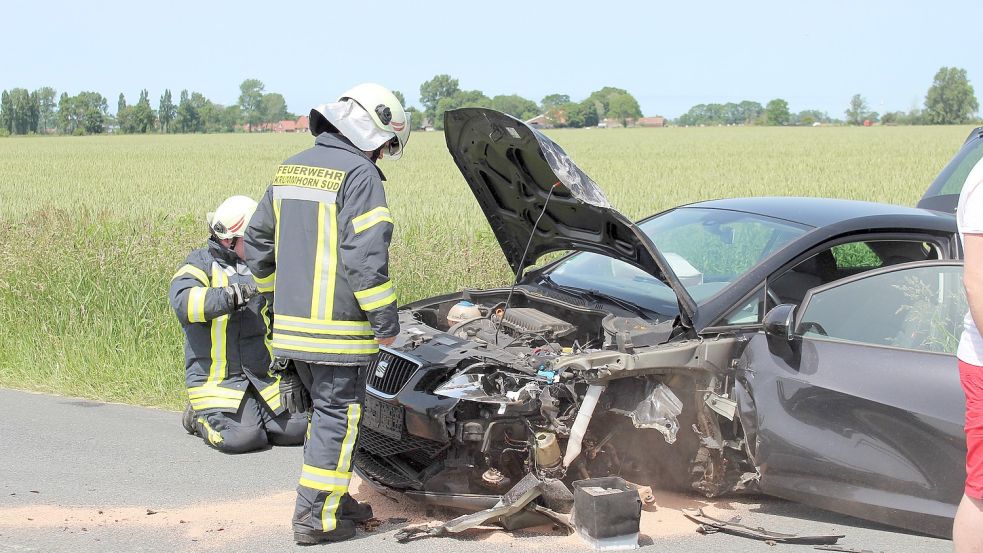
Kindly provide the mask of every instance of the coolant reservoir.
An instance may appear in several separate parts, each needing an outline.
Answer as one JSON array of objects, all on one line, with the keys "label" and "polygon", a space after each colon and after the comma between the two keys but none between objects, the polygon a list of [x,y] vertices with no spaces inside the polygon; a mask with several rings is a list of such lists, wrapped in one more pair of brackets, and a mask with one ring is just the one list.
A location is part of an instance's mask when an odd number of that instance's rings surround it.
[{"label": "coolant reservoir", "polygon": [[547,432],[536,433],[535,457],[537,465],[546,468],[552,468],[560,464],[561,459],[559,446],[556,440],[555,434]]},{"label": "coolant reservoir", "polygon": [[448,328],[463,321],[481,317],[480,309],[475,305],[468,301],[461,301],[449,309],[447,316],[447,320]]}]

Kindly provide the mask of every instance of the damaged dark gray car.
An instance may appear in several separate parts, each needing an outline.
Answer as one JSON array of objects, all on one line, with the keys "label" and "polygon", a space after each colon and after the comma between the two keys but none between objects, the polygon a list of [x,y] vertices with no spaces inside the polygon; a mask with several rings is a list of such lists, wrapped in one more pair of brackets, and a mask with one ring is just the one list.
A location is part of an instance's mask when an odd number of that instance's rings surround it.
[{"label": "damaged dark gray car", "polygon": [[[963,399],[953,354],[965,308],[955,222],[951,214],[882,204],[815,198],[752,198],[710,201],[678,207],[635,224],[612,208],[597,185],[549,138],[509,116],[483,108],[448,111],[445,122],[448,148],[486,215],[510,265],[521,277],[514,288],[466,291],[407,304],[401,311],[402,333],[369,370],[363,420],[355,461],[356,471],[371,484],[429,502],[474,510],[488,507],[526,475],[566,481],[612,475],[653,487],[695,490],[709,497],[749,489],[931,534],[947,536],[964,481]],[[555,250],[575,252],[545,266],[527,271],[530,261]]]}]

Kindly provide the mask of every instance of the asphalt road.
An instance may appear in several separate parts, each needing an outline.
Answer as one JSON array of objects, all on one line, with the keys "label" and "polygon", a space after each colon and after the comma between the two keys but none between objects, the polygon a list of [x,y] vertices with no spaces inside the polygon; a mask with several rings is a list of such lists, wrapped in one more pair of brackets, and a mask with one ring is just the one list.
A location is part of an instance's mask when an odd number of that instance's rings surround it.
[{"label": "asphalt road", "polygon": [[[353,492],[358,499],[371,501],[382,524],[372,532],[361,531],[354,542],[304,549],[292,543],[289,521],[302,454],[301,448],[277,448],[236,457],[209,449],[180,428],[179,413],[0,389],[0,551],[85,552],[120,551],[177,552],[359,550],[408,553],[492,552],[513,550],[588,551],[577,536],[563,536],[548,528],[511,534],[499,531],[472,531],[459,537],[426,539],[406,544],[397,543],[392,535],[405,524],[448,519],[453,514],[383,497],[362,483]],[[657,512],[644,514],[640,544],[649,551],[777,552],[814,550],[810,546],[777,545],[721,534],[702,536],[680,514],[680,508],[704,507],[720,519],[740,515],[744,524],[790,533],[809,534],[826,533],[845,534],[839,546],[887,552],[951,552],[951,542],[903,532],[792,503],[760,497],[736,497],[712,501],[660,493]]]}]

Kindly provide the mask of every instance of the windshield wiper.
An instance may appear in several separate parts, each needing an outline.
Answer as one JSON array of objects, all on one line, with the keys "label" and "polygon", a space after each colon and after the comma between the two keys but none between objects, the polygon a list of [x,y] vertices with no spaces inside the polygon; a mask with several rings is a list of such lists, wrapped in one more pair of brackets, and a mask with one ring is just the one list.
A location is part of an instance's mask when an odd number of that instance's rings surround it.
[{"label": "windshield wiper", "polygon": [[595,289],[586,289],[568,286],[560,284],[555,281],[547,274],[543,274],[538,276],[543,283],[547,284],[551,287],[562,291],[583,299],[592,299],[596,302],[605,302],[616,305],[625,310],[632,312],[645,318],[651,318],[653,314],[657,313],[637,305],[629,301],[605,293]]}]

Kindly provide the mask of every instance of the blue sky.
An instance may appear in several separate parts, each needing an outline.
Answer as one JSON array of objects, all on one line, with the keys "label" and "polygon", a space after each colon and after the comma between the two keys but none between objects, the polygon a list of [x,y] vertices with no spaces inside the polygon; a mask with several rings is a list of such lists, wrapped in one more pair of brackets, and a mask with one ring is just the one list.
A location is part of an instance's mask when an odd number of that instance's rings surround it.
[{"label": "blue sky", "polygon": [[283,94],[291,111],[301,114],[361,81],[375,81],[403,92],[410,105],[418,105],[419,84],[441,72],[457,78],[464,89],[479,89],[489,96],[515,93],[537,101],[549,93],[566,93],[577,101],[605,85],[626,88],[638,99],[645,114],[676,117],[697,103],[785,98],[793,111],[819,109],[841,118],[853,93],[863,94],[871,109],[882,112],[920,107],[936,71],[943,66],[963,67],[983,100],[983,58],[978,49],[983,3],[978,0],[890,0],[639,2],[547,2],[499,0],[482,2],[328,2],[222,0],[153,2],[8,0],[3,10],[0,88],[54,86],[60,93],[94,89],[107,97],[112,112],[121,91],[132,104],[143,87],[149,89],[154,106],[165,88],[197,90],[220,104],[236,103],[243,78],[259,78],[269,91]]}]

